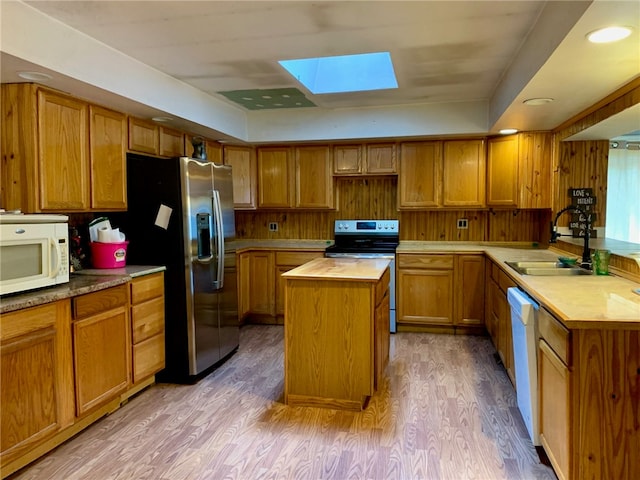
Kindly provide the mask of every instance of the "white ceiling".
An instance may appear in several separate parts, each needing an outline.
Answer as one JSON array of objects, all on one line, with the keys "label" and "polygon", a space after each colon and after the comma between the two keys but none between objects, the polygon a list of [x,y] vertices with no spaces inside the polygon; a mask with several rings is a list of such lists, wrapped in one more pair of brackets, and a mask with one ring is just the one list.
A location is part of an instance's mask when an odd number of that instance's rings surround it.
[{"label": "white ceiling", "polygon": [[[269,135],[275,140],[300,138],[290,131],[301,124],[313,126],[319,137],[330,137],[336,123],[347,117],[367,128],[377,123],[395,136],[416,136],[442,133],[437,120],[459,122],[467,105],[479,119],[449,133],[485,133],[512,126],[524,130],[550,130],[640,75],[640,1],[535,1],[39,1],[21,2],[10,10],[2,0],[2,31],[11,30],[2,36],[2,82],[16,82],[18,70],[39,68],[56,76],[53,86],[139,114],[168,114],[193,129],[200,127],[249,142]],[[390,51],[398,79],[399,89],[347,94],[311,95],[279,66],[277,60],[371,52]],[[205,114],[183,112],[168,101],[151,98],[156,84],[149,75],[144,77],[146,91],[128,95],[131,85],[115,85],[116,80],[140,83],[132,59],[172,77],[190,88],[174,88],[174,102],[187,104],[194,87],[228,118],[246,122],[246,129],[221,126],[217,119],[207,120]],[[252,112],[233,104],[217,92],[229,90],[287,88],[299,88],[318,108]],[[46,43],[66,40],[48,37],[39,30],[42,39],[16,38],[28,25],[15,24],[44,13],[49,23],[44,26],[72,36],[81,32],[86,43],[60,44],[68,51],[58,55],[45,54]],[[612,45],[592,45],[585,41],[585,33],[614,22],[635,27],[631,37]],[[89,70],[97,65],[86,61],[89,46],[105,58],[102,72],[82,72],[83,57]],[[522,100],[533,97],[554,97],[554,103],[536,107],[523,106]],[[107,81],[92,81],[89,76],[108,78],[122,64],[112,87]],[[107,60],[114,54],[129,56],[127,64]],[[459,111],[461,115],[448,118],[442,111]],[[354,138],[358,129],[345,127]],[[631,124],[640,118],[631,114]]]}]

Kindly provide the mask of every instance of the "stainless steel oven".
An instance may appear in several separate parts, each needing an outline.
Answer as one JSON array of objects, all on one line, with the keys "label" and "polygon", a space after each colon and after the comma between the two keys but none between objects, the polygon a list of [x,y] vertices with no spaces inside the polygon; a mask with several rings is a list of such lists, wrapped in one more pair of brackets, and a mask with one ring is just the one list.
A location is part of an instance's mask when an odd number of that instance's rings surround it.
[{"label": "stainless steel oven", "polygon": [[334,233],[335,243],[325,250],[325,257],[342,258],[387,258],[391,260],[390,269],[390,331],[396,333],[395,275],[395,254],[399,241],[399,225],[398,220],[335,220]]}]

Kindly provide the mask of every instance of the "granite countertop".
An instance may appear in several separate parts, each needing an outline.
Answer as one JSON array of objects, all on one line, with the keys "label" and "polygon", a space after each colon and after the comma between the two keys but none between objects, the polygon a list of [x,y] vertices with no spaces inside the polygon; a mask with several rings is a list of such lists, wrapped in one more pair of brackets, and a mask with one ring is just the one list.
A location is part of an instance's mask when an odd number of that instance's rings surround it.
[{"label": "granite countertop", "polygon": [[397,249],[397,253],[449,253],[454,252],[483,253],[499,264],[504,272],[508,275],[531,296],[549,310],[569,328],[630,328],[640,330],[640,294],[635,293],[640,284],[617,276],[584,275],[565,277],[522,275],[507,265],[506,261],[555,261],[562,252],[554,249],[531,248],[531,244],[505,244],[487,243],[402,241]]},{"label": "granite countertop", "polygon": [[132,265],[118,269],[88,269],[70,274],[70,282],[60,285],[36,290],[19,294],[6,296],[0,299],[0,314],[57,301],[93,292],[130,282],[133,278],[165,270],[165,266],[140,266]]},{"label": "granite countertop", "polygon": [[357,281],[374,282],[379,280],[383,275],[390,263],[390,259],[367,259],[345,258],[319,258],[313,260],[282,274],[285,279],[301,279],[351,281]]}]

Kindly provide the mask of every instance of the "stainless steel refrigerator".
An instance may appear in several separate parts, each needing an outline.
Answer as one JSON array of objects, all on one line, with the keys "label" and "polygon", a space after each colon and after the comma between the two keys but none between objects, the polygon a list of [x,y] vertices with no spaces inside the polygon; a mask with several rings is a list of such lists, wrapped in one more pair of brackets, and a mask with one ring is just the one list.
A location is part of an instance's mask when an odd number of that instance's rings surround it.
[{"label": "stainless steel refrigerator", "polygon": [[239,341],[235,252],[230,242],[235,236],[235,226],[231,167],[186,157],[163,159],[128,153],[127,158],[128,210],[121,223],[121,231],[125,232],[129,241],[127,256],[127,264],[165,265],[165,309],[166,367],[158,376],[159,381],[186,383],[196,381],[237,349]]}]

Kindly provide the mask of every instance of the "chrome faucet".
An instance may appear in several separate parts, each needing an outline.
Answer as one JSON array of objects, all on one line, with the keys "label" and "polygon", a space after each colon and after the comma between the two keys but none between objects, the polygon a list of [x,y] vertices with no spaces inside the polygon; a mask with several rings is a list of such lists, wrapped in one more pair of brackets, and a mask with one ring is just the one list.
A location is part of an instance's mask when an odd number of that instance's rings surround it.
[{"label": "chrome faucet", "polygon": [[589,215],[578,207],[574,205],[569,205],[559,211],[556,215],[554,220],[551,224],[551,230],[550,243],[556,243],[558,237],[565,235],[568,236],[568,234],[560,234],[557,230],[557,221],[560,216],[567,211],[573,211],[584,215],[586,220],[586,226],[584,238],[584,244],[581,265],[584,268],[591,269],[591,260],[589,242],[591,224]]}]

